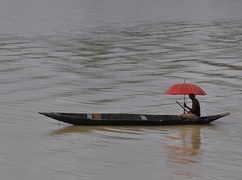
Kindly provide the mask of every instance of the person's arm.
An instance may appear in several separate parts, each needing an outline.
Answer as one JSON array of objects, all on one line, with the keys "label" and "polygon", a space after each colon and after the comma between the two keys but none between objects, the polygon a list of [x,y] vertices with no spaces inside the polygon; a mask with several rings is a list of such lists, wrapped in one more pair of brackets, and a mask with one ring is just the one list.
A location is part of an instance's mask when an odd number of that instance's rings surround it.
[{"label": "person's arm", "polygon": [[186,105],[186,103],[184,103],[184,107],[188,109],[190,109],[188,110],[192,112],[192,108],[191,108]]}]

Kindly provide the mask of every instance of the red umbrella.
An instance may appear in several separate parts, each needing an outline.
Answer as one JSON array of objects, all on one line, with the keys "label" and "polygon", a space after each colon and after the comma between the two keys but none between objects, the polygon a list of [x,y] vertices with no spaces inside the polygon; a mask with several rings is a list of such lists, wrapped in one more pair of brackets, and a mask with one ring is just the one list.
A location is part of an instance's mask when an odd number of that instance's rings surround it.
[{"label": "red umbrella", "polygon": [[191,94],[200,95],[206,95],[206,93],[198,86],[194,84],[184,83],[180,83],[172,85],[169,89],[165,91],[165,94],[180,95],[187,95]]},{"label": "red umbrella", "polygon": [[[197,85],[184,82],[185,83],[181,83],[175,84],[173,85],[164,92],[164,94],[179,95],[184,95],[184,104],[185,102],[185,95],[193,94],[196,95],[206,95],[206,93],[198,86]],[[184,110],[185,113],[185,108],[179,103],[176,101]]]}]

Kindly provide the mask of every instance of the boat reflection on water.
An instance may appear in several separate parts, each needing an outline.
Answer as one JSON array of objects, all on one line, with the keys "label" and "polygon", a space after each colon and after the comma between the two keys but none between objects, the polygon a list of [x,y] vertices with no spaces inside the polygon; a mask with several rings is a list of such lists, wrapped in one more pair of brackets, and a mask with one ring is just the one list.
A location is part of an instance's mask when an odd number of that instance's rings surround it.
[{"label": "boat reflection on water", "polygon": [[[199,127],[195,127],[183,128],[178,136],[175,136],[167,135],[166,138],[172,140],[173,142],[176,141],[175,145],[165,145],[165,147],[168,151],[169,155],[168,156],[168,161],[172,162],[176,162],[181,164],[185,164],[196,161],[191,157],[198,155],[200,150],[201,142],[200,133],[200,129],[201,127],[197,126]],[[177,142],[178,140],[179,142],[179,143]]]},{"label": "boat reflection on water", "polygon": [[201,155],[201,149],[200,151],[201,143],[201,130],[202,126],[187,126],[185,127],[181,127],[179,131],[180,132],[175,135],[166,135],[167,143],[165,143],[164,147],[167,151],[166,153],[167,155],[166,160],[168,164],[167,166],[172,170],[172,174],[177,175],[175,176],[190,177],[188,178],[195,177],[193,178],[200,176],[194,172],[191,172],[190,164],[195,164],[199,163],[199,155]]},{"label": "boat reflection on water", "polygon": [[122,139],[136,140],[140,139],[139,136],[139,135],[143,134],[141,128],[139,127],[132,127],[128,126],[85,126],[68,126],[57,130],[55,130],[49,133],[50,136],[62,135],[75,134],[87,134],[91,137],[93,137],[97,139],[100,138],[105,138],[117,140],[117,139],[124,140]]},{"label": "boat reflection on water", "polygon": [[[187,126],[174,126],[152,127],[129,127],[123,126],[118,127],[108,126],[69,126],[53,131],[48,135],[53,136],[63,136],[77,134],[82,134],[81,141],[88,141],[89,143],[93,141],[92,147],[98,148],[104,146],[96,146],[104,143],[106,145],[112,148],[117,146],[110,145],[119,140],[126,140],[115,144],[120,144],[125,146],[129,148],[128,154],[134,154],[131,156],[136,156],[138,151],[133,152],[129,147],[131,144],[136,143],[140,145],[145,143],[151,143],[148,149],[144,148],[140,149],[141,146],[133,147],[135,150],[139,149],[139,152],[147,155],[148,162],[152,161],[152,157],[149,158],[150,148],[156,153],[155,155],[160,157],[161,153],[163,158],[159,158],[165,160],[161,163],[166,165],[163,170],[166,169],[164,172],[168,173],[168,176],[179,178],[195,178],[200,176],[198,172],[194,172],[191,166],[198,165],[201,163],[200,158],[202,154],[201,149],[201,131],[204,126],[194,125]],[[116,150],[110,151],[110,153],[114,152],[118,149],[114,149]],[[102,150],[98,150],[99,153]],[[90,141],[90,137],[92,138]],[[142,159],[138,159],[142,161]]]},{"label": "boat reflection on water", "polygon": [[60,129],[55,130],[49,133],[49,135],[61,135],[75,133],[86,133],[96,131],[98,130],[105,131],[107,128],[103,126],[65,126],[67,127],[63,127]]}]

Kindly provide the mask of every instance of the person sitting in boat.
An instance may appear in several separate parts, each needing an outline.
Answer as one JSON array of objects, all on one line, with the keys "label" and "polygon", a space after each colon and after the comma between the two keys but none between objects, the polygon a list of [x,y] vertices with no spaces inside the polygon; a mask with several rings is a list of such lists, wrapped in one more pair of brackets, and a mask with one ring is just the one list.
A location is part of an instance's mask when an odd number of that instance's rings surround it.
[{"label": "person sitting in boat", "polygon": [[201,116],[200,110],[200,106],[199,101],[195,98],[195,94],[189,94],[189,97],[192,101],[192,107],[189,107],[185,104],[187,103],[184,103],[184,107],[190,110],[189,111],[189,112],[185,114],[181,115],[184,118],[197,118]]}]

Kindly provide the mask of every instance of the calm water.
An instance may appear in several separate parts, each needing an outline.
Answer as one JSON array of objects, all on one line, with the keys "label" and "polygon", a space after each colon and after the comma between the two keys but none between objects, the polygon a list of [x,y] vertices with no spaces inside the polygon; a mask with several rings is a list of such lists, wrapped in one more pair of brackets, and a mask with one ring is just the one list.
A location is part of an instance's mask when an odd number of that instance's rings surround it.
[{"label": "calm water", "polygon": [[[134,180],[183,179],[240,179],[242,160],[242,125],[241,121],[242,93],[242,1],[238,0],[160,0],[102,0],[44,0],[40,1],[22,0],[0,0],[0,109],[0,179],[9,180],[58,180],[62,179],[81,180],[116,180],[130,179]],[[185,78],[187,82],[198,84],[206,91],[207,96],[199,96],[203,115],[217,114],[229,111],[231,115],[206,126],[125,127],[75,127],[49,119],[38,114],[39,111],[78,112],[110,112],[153,114],[179,114],[183,111],[174,101],[183,101],[183,96],[172,96],[162,94],[168,87],[175,83],[183,82]]]}]

